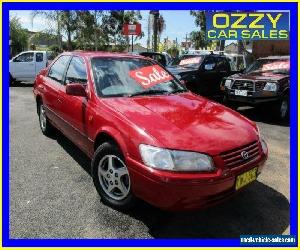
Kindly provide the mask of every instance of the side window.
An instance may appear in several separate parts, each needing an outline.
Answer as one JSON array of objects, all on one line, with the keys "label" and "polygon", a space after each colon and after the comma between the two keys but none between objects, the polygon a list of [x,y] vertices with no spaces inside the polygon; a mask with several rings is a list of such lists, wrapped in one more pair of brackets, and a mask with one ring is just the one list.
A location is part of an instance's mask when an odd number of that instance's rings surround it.
[{"label": "side window", "polygon": [[14,62],[31,62],[33,61],[34,53],[32,52],[27,52],[29,53],[24,53],[14,59]]},{"label": "side window", "polygon": [[52,78],[52,79],[61,83],[65,69],[69,60],[70,56],[60,56],[55,62],[50,69],[48,75],[48,77]]},{"label": "side window", "polygon": [[87,78],[86,67],[82,58],[78,57],[73,57],[71,60],[69,67],[67,71],[66,78],[66,83],[77,83],[86,84],[87,82]]},{"label": "side window", "polygon": [[36,62],[42,62],[43,60],[43,53],[36,53]]}]

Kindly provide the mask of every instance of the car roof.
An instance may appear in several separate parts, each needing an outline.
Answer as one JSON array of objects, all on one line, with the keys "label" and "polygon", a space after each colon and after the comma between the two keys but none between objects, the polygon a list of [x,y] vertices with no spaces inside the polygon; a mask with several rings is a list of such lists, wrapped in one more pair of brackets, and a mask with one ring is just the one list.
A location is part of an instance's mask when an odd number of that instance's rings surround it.
[{"label": "car roof", "polygon": [[270,59],[273,60],[271,59],[275,60],[277,59],[277,60],[281,59],[285,60],[289,60],[290,58],[290,56],[270,56],[266,57],[263,57],[258,59],[258,60],[265,59]]},{"label": "car roof", "polygon": [[64,55],[79,56],[89,58],[100,57],[104,57],[121,58],[140,58],[145,59],[144,57],[139,55],[131,54],[124,52],[125,53],[115,52],[97,51],[83,51],[77,50],[79,51],[65,52],[61,54]]}]

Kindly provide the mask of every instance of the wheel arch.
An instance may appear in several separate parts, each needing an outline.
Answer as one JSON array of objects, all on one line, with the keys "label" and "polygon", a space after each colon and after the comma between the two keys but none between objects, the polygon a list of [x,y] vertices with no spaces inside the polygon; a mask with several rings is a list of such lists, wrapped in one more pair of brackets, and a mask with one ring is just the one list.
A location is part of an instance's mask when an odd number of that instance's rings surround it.
[{"label": "wheel arch", "polygon": [[39,95],[37,95],[36,98],[36,109],[38,115],[39,113],[39,104],[42,103],[42,97]]},{"label": "wheel arch", "polygon": [[126,157],[128,151],[127,150],[126,144],[123,138],[123,137],[119,131],[113,128],[105,128],[98,132],[95,138],[94,143],[94,148],[93,146],[94,152],[95,152],[98,147],[105,142],[112,142],[120,149],[123,154],[124,157]]}]

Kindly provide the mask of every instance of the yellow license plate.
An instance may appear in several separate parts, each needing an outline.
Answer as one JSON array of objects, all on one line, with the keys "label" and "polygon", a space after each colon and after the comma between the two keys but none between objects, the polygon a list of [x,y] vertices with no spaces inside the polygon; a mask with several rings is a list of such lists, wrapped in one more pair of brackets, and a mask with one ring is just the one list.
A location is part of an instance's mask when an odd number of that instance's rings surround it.
[{"label": "yellow license plate", "polygon": [[254,181],[257,177],[257,167],[256,167],[242,174],[237,176],[236,180],[235,189],[237,190]]}]

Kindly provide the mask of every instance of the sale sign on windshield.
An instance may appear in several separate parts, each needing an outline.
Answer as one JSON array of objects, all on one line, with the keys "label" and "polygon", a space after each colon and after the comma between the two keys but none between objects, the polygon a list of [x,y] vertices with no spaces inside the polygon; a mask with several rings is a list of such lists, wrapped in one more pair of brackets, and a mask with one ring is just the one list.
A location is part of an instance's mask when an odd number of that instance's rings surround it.
[{"label": "sale sign on windshield", "polygon": [[158,65],[152,65],[154,66],[149,66],[140,68],[136,70],[129,71],[129,76],[132,78],[139,84],[144,88],[149,88],[157,84],[158,84],[175,79],[171,75],[161,67]]},{"label": "sale sign on windshield", "polygon": [[279,61],[271,63],[270,63],[263,65],[262,69],[263,71],[274,70],[281,70],[279,69],[285,70],[289,70],[290,66],[288,61]]},{"label": "sale sign on windshield", "polygon": [[195,64],[199,64],[201,60],[201,57],[194,57],[190,58],[184,59],[180,61],[179,65],[183,66],[184,65]]}]

